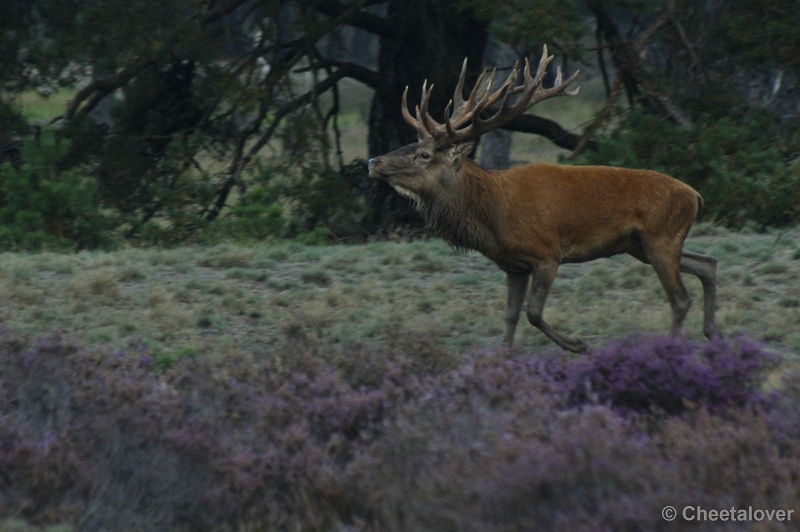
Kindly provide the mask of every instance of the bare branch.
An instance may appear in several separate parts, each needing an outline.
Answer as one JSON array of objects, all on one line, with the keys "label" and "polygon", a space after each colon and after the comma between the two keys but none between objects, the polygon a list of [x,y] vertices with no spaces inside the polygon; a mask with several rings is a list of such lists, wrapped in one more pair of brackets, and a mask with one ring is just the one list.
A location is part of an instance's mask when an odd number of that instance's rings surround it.
[{"label": "bare branch", "polygon": [[663,27],[670,23],[672,16],[666,13],[662,13],[650,26],[640,32],[637,38],[634,42],[634,47],[637,52],[640,52],[649,40]]},{"label": "bare branch", "polygon": [[708,80],[700,62],[700,60],[693,46],[689,40],[682,25],[678,19],[673,14],[671,21],[677,32],[682,43],[689,54],[692,61],[692,67],[696,69],[700,80],[701,84],[706,84]]},{"label": "bare branch", "polygon": [[388,82],[385,77],[372,70],[353,63],[330,60],[322,60],[314,62],[308,69],[300,69],[298,72],[314,69],[335,67],[342,77],[347,77],[355,80],[378,92],[399,98],[401,94],[394,85]]},{"label": "bare branch", "polygon": [[205,216],[207,220],[214,220],[219,214],[224,206],[230,191],[239,180],[242,173],[255,156],[273,137],[283,119],[294,111],[310,103],[319,95],[332,89],[337,83],[351,72],[351,68],[340,68],[318,84],[308,92],[286,104],[274,113],[272,121],[267,128],[250,148],[244,153],[244,144],[250,136],[256,132],[265,114],[261,114],[260,119],[253,122],[253,129],[243,134],[237,147],[237,153],[230,168],[229,176],[221,187],[216,200]]},{"label": "bare branch", "polygon": [[672,14],[668,11],[663,13],[649,26],[640,32],[636,40],[632,42],[621,38],[618,28],[606,11],[601,1],[593,0],[586,3],[596,17],[599,31],[611,49],[611,55],[622,84],[625,88],[628,95],[629,103],[633,106],[637,101],[649,108],[655,113],[668,118],[682,127],[687,128],[691,127],[691,121],[678,110],[656,87],[641,62],[640,55],[645,45],[654,34],[672,21]]}]

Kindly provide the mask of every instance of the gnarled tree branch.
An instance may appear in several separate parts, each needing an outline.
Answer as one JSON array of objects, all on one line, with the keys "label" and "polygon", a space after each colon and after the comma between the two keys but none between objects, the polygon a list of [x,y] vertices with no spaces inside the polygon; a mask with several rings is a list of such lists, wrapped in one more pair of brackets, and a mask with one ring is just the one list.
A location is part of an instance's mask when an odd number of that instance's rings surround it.
[{"label": "gnarled tree branch", "polygon": [[[576,149],[581,138],[579,135],[565,130],[557,123],[551,120],[535,115],[525,114],[504,125],[503,129],[511,131],[540,135],[550,140],[559,147],[570,150]],[[596,149],[596,142],[588,139],[586,147],[590,149]]]},{"label": "gnarled tree branch", "polygon": [[[102,99],[123,86],[153,63],[149,60],[140,59],[132,65],[125,68],[113,75],[103,78],[96,79],[91,82],[85,87],[79,90],[70,102],[64,115],[55,118],[53,121],[63,118],[72,119],[80,109],[81,114],[85,114],[91,111]],[[88,102],[82,107],[80,105],[88,99]]]}]

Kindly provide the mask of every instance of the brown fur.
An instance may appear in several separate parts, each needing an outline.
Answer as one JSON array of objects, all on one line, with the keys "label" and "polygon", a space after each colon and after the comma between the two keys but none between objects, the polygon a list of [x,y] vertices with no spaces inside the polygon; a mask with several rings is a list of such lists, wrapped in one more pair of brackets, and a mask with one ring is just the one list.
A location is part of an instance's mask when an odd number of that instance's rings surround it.
[{"label": "brown fur", "polygon": [[385,179],[402,193],[413,198],[429,225],[445,240],[456,247],[478,250],[509,274],[506,342],[511,343],[531,273],[534,279],[528,304],[528,320],[564,348],[576,351],[585,350],[583,343],[565,336],[552,329],[542,318],[544,303],[559,263],[583,262],[626,252],[654,267],[673,307],[673,332],[678,333],[691,302],[680,278],[680,270],[694,274],[703,281],[705,306],[705,333],[710,337],[718,333],[714,321],[715,273],[716,261],[710,257],[683,252],[682,247],[702,200],[692,188],[671,177],[653,171],[589,166],[582,167],[547,164],[532,164],[500,172],[487,172],[466,157],[472,144],[462,144],[440,149],[429,139],[369,161],[372,177]]}]

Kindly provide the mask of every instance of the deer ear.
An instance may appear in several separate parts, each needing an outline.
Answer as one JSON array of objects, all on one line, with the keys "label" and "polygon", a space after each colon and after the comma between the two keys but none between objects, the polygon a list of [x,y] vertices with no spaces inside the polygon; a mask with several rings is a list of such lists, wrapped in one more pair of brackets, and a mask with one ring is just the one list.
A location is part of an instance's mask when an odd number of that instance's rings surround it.
[{"label": "deer ear", "polygon": [[453,162],[463,157],[469,156],[475,146],[475,141],[469,141],[456,144],[448,148],[447,155],[449,161]]}]

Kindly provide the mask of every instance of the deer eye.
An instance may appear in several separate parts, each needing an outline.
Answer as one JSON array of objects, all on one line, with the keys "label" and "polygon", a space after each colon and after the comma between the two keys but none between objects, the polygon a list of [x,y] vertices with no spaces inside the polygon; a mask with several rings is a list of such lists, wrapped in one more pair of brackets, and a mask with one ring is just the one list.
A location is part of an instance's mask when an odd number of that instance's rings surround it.
[{"label": "deer eye", "polygon": [[430,158],[430,154],[426,152],[423,152],[419,154],[418,157],[424,160],[428,160]]}]

